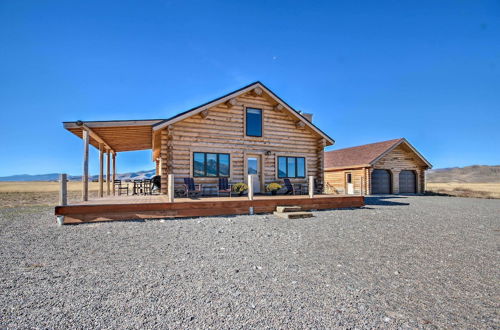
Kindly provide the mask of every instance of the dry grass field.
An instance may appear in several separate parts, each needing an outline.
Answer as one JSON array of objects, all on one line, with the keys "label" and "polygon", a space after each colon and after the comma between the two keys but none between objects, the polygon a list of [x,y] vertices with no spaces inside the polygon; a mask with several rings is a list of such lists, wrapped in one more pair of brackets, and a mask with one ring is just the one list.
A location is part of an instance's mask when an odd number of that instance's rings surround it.
[{"label": "dry grass field", "polygon": [[[34,181],[32,182],[0,182],[0,208],[7,207],[14,207],[26,205],[56,205],[58,201],[59,187],[59,182],[52,182]],[[70,181],[72,182],[68,182],[68,197],[69,201],[75,201],[81,198],[81,182]],[[89,193],[91,197],[97,195],[98,182],[93,182],[89,184]]]},{"label": "dry grass field", "polygon": [[[59,182],[50,182],[34,181],[32,182],[0,182],[0,208],[7,207],[14,207],[26,205],[56,205],[58,201],[59,186]],[[427,190],[435,193],[461,197],[490,198],[500,198],[500,183],[433,183],[427,182]],[[69,201],[78,201],[81,197],[81,182],[72,181],[68,183],[68,197]],[[89,183],[89,196],[97,196],[98,184],[96,181]]]},{"label": "dry grass field", "polygon": [[445,183],[441,183],[427,182],[426,187],[427,191],[429,191],[440,194],[443,194],[460,197],[490,198],[500,198],[500,183],[465,183],[455,182]]}]

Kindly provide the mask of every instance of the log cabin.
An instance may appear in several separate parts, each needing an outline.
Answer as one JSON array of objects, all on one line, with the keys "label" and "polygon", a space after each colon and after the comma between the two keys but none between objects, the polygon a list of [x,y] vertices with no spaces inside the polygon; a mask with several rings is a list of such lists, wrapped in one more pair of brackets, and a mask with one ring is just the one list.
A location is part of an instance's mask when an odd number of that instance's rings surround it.
[{"label": "log cabin", "polygon": [[[104,195],[103,163],[107,155],[106,195],[114,193],[110,183],[115,178],[117,153],[138,150],[152,150],[152,160],[156,166],[156,173],[161,176],[161,194],[168,194],[167,175],[174,174],[176,187],[182,185],[183,178],[190,177],[198,184],[206,186],[216,186],[219,177],[227,177],[231,183],[246,182],[249,173],[253,175],[255,193],[264,192],[266,184],[288,178],[294,183],[307,183],[307,176],[314,176],[318,182],[323,183],[323,163],[324,147],[334,144],[334,140],[313,124],[311,114],[302,113],[294,109],[259,81],[167,119],[135,120],[89,121],[64,122],[64,127],[84,140],[83,183],[82,199],[88,200],[88,144],[99,149],[100,174],[99,197]],[[112,172],[109,168],[112,159]]]},{"label": "log cabin", "polygon": [[433,167],[405,138],[391,140],[338,150],[325,152],[324,176],[326,192],[338,194],[384,194],[423,193],[425,189],[425,171]]}]

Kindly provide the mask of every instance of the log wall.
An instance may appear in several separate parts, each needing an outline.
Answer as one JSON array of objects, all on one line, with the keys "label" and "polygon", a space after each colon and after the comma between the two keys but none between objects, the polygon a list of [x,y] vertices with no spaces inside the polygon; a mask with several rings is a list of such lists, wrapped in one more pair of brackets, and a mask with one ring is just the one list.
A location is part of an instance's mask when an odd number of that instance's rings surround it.
[{"label": "log wall", "polygon": [[[316,176],[321,182],[323,175],[323,151],[326,141],[308,127],[297,128],[296,124],[298,120],[284,109],[280,110],[275,109],[276,102],[265,95],[258,96],[251,93],[247,93],[237,97],[235,105],[221,104],[209,109],[206,113],[194,115],[170,126],[162,131],[161,136],[162,182],[162,192],[166,194],[166,181],[167,174],[175,174],[176,184],[182,184],[184,177],[193,177],[192,168],[193,152],[230,153],[230,183],[246,182],[246,158],[250,155],[258,155],[261,159],[261,166],[262,180],[261,191],[264,191],[264,184],[278,181],[276,168],[278,156],[293,156],[306,158],[306,178],[290,180],[296,183],[307,183],[307,176]],[[250,137],[245,134],[245,107],[252,107],[262,109],[263,113],[263,137]],[[195,178],[195,183],[208,184],[217,184],[218,178]]]},{"label": "log wall", "polygon": [[328,193],[339,194],[347,194],[347,189],[346,176],[347,172],[352,174],[352,181],[354,185],[354,194],[364,194],[367,190],[366,185],[365,172],[365,168],[359,168],[357,169],[346,169],[331,171],[325,171],[324,176],[326,185],[326,189]]}]

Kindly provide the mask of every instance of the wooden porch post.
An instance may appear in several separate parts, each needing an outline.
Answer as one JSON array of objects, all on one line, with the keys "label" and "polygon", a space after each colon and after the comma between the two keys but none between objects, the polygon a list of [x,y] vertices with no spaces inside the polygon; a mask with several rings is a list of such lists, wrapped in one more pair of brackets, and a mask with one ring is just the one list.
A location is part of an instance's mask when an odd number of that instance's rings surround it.
[{"label": "wooden porch post", "polygon": [[83,164],[82,185],[82,200],[84,201],[88,201],[88,168],[89,164],[88,160],[89,152],[89,134],[87,130],[83,129],[82,131],[83,149]]},{"label": "wooden porch post", "polygon": [[249,200],[253,200],[254,190],[253,183],[253,179],[251,174],[249,175],[248,176],[248,198]]},{"label": "wooden porch post", "polygon": [[106,182],[107,186],[106,193],[109,197],[111,191],[111,187],[110,182],[111,184],[110,171],[110,155],[111,153],[109,149],[107,149],[107,157],[106,159],[107,165]]},{"label": "wooden porch post", "polygon": [[309,176],[309,197],[312,198],[314,197],[314,176]]},{"label": "wooden porch post", "polygon": [[173,203],[174,201],[174,196],[175,192],[174,187],[174,175],[172,174],[168,174],[168,202]]},{"label": "wooden porch post", "polygon": [[98,196],[102,198],[103,196],[103,168],[104,146],[101,142],[99,145],[99,174],[98,179],[99,183]]},{"label": "wooden porch post", "polygon": [[[67,205],[67,175],[65,174],[60,174],[59,177],[60,188],[59,201],[59,205],[62,206]],[[57,221],[58,225],[63,225],[64,223],[64,217],[63,215],[59,215],[58,217],[57,215]]]},{"label": "wooden porch post", "polygon": [[112,170],[112,194],[115,195],[115,185],[114,183],[116,179],[116,152],[113,152],[112,157],[113,161]]}]

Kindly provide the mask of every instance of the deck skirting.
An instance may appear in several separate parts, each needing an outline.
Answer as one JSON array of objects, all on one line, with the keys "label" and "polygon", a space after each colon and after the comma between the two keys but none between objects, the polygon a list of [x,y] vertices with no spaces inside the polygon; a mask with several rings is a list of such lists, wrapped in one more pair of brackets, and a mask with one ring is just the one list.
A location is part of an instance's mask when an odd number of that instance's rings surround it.
[{"label": "deck skirting", "polygon": [[250,214],[253,207],[253,213],[272,213],[279,206],[299,206],[304,210],[316,210],[361,207],[365,205],[363,196],[334,196],[323,195],[312,198],[304,196],[278,196],[274,198],[269,197],[251,200],[234,198],[222,198],[218,200],[187,200],[171,203],[162,202],[125,204],[103,204],[91,204],[55,206],[55,216],[64,216],[64,224],[71,224],[89,222],[161,218],[176,218],[191,217],[237,215]]}]

